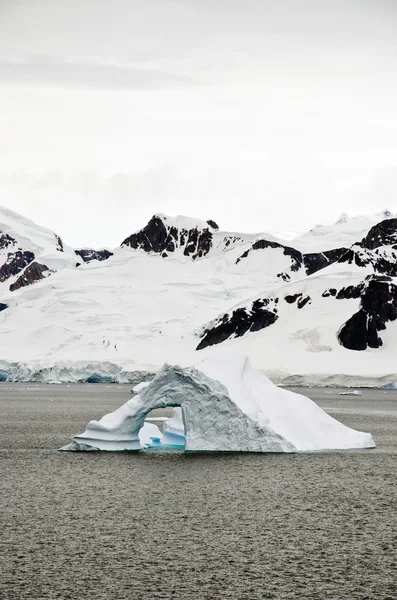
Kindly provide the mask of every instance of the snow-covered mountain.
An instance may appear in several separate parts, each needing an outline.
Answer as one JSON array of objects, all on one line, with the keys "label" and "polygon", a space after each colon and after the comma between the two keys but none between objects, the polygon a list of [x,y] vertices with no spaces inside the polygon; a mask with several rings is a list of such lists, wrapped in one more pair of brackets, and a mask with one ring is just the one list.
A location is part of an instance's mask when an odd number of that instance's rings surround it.
[{"label": "snow-covered mountain", "polygon": [[351,217],[343,212],[334,223],[317,225],[308,232],[303,235],[295,237],[293,243],[306,248],[307,252],[313,245],[317,248],[320,243],[323,250],[343,246],[348,246],[364,237],[371,227],[384,220],[392,218],[394,215],[387,209],[369,216],[360,215]]},{"label": "snow-covered mountain", "polygon": [[114,250],[73,249],[66,246],[58,235],[40,227],[7,209],[0,209],[0,377],[47,380],[93,380],[106,376],[107,380],[134,380],[134,372],[155,371],[166,361],[187,366],[214,352],[220,344],[246,353],[255,366],[278,382],[355,383],[397,381],[397,219],[380,215],[379,220],[359,218],[358,236],[348,232],[352,221],[354,232],[358,220],[344,218],[318,235],[312,232],[287,244],[271,235],[222,232],[215,222],[156,214],[147,226],[131,235]]},{"label": "snow-covered mountain", "polygon": [[0,207],[0,284],[8,284],[10,291],[15,291],[47,277],[54,273],[69,267],[79,266],[79,263],[106,259],[113,254],[105,249],[97,251],[89,249],[75,250],[65,245],[60,236],[48,229],[39,226],[30,220],[25,218],[9,209]]}]

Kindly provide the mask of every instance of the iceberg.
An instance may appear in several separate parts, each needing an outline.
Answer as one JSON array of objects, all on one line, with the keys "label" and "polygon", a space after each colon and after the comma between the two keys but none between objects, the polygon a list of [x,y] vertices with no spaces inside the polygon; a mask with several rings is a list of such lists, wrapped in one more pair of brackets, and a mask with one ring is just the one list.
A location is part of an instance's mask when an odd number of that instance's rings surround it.
[{"label": "iceberg", "polygon": [[154,447],[161,446],[163,435],[160,430],[155,424],[145,421],[143,426],[139,432],[139,439],[140,443],[143,448],[148,447]]},{"label": "iceberg", "polygon": [[161,446],[185,448],[186,441],[185,438],[185,432],[183,420],[181,407],[175,407],[173,411],[172,417],[168,419],[164,422],[163,429],[163,436],[161,442]]},{"label": "iceberg", "polygon": [[390,390],[388,389],[395,390],[397,389],[397,382],[388,382],[381,386],[380,389],[385,389]]},{"label": "iceberg", "polygon": [[375,446],[371,434],[357,431],[347,427],[330,416],[307,397],[277,387],[265,376],[253,368],[245,356],[226,351],[219,351],[193,368],[183,368],[177,365],[164,365],[149,385],[118,409],[96,421],[90,421],[84,433],[74,437],[72,442],[61,450],[80,451],[84,450],[125,451],[141,450],[143,446],[139,436],[148,413],[156,408],[176,407],[180,408],[166,424],[161,444],[165,445],[179,437],[182,442],[181,432],[184,431],[183,443],[186,451],[290,452],[299,452],[371,448]]},{"label": "iceberg", "polygon": [[149,386],[150,382],[141,382],[133,387],[131,390],[131,392],[135,394],[139,394],[141,392]]}]

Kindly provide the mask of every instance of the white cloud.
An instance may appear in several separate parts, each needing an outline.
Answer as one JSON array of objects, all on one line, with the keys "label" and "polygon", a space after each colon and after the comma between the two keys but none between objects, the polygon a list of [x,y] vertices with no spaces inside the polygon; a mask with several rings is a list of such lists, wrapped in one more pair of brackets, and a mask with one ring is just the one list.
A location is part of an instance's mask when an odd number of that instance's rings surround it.
[{"label": "white cloud", "polygon": [[0,202],[58,231],[72,244],[116,245],[157,211],[215,218],[223,228],[248,231],[307,227],[343,212],[374,212],[393,202],[396,191],[394,174],[397,164],[397,39],[395,35],[397,8],[390,0],[363,0],[359,3],[342,0],[282,0],[278,2],[263,0],[150,0],[143,2],[132,0],[72,0],[68,2],[12,0],[0,4]]}]

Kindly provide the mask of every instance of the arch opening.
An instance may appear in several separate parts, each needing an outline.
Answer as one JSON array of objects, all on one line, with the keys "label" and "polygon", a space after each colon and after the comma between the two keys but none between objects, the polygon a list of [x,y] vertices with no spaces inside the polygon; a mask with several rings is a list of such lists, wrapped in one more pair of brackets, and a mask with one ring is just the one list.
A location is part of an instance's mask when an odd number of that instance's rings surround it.
[{"label": "arch opening", "polygon": [[170,404],[162,408],[150,410],[144,417],[143,425],[139,431],[139,439],[143,450],[175,450],[184,451],[186,445],[184,413],[182,406],[178,404]]}]

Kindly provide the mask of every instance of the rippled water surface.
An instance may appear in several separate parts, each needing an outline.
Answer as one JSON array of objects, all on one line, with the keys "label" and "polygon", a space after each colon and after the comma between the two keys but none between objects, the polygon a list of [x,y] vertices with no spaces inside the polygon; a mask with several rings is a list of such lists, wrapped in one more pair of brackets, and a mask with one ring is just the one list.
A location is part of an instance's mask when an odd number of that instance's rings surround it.
[{"label": "rippled water surface", "polygon": [[372,432],[377,445],[375,450],[296,455],[147,453],[114,454],[88,453],[61,453],[54,451],[84,429],[87,422],[121,405],[130,395],[128,386],[80,385],[66,386],[13,385],[0,383],[0,460],[1,464],[0,593],[1,600],[48,599],[98,600],[153,599],[212,600],[236,599],[335,600],[397,600],[397,392],[364,390],[362,397],[338,396],[338,390],[304,390],[331,414],[349,426]]}]

